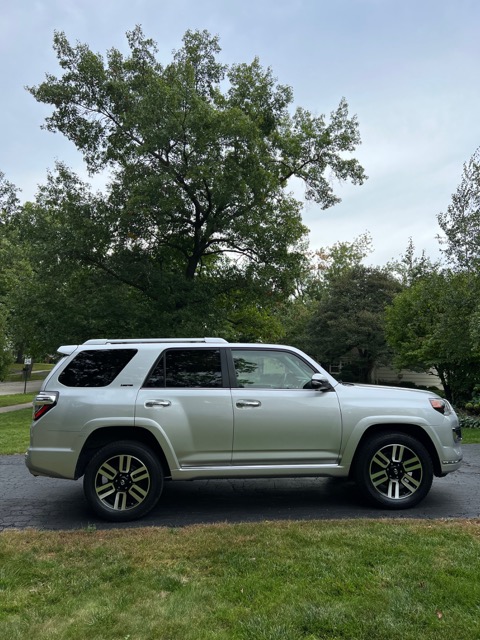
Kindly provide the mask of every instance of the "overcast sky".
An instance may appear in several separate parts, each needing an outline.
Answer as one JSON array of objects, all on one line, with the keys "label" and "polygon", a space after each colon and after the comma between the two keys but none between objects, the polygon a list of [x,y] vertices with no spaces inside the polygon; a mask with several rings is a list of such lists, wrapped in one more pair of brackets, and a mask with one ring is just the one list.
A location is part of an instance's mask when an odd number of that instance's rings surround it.
[{"label": "overcast sky", "polygon": [[445,211],[460,180],[463,165],[480,144],[480,0],[1,0],[0,26],[1,110],[0,171],[22,191],[22,200],[33,199],[37,185],[45,181],[46,172],[58,158],[85,176],[81,159],[66,138],[39,129],[50,108],[37,103],[24,87],[40,83],[46,73],[60,74],[52,46],[53,30],[63,30],[71,42],[87,42],[93,50],[104,54],[112,46],[127,52],[125,33],[139,23],[146,34],[158,42],[160,59],[169,62],[172,50],[181,46],[181,37],[187,29],[206,29],[220,36],[223,62],[249,62],[257,55],[264,66],[270,66],[280,83],[292,86],[296,104],[318,114],[332,112],[343,96],[359,119],[362,142],[356,153],[370,179],[362,186],[338,185],[337,190],[343,202],[325,212],[307,202],[303,219],[311,231],[310,242],[313,249],[340,241],[351,241],[366,230],[371,233],[375,250],[369,261],[378,265],[402,254],[411,236],[419,253],[423,248],[432,257],[438,256],[438,212]]}]

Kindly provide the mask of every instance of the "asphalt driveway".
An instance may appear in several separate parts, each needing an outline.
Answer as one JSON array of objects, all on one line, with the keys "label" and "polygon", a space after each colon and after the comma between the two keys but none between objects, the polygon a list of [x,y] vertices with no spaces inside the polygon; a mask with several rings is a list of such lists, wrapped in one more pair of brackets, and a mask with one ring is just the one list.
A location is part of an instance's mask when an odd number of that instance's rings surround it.
[{"label": "asphalt driveway", "polygon": [[431,492],[420,505],[410,510],[395,512],[373,509],[359,501],[353,484],[345,481],[320,478],[297,479],[219,480],[167,483],[159,504],[147,517],[133,523],[118,525],[103,522],[90,512],[85,501],[81,482],[32,477],[26,468],[22,456],[0,456],[0,531],[8,528],[77,529],[92,526],[101,529],[153,526],[179,527],[191,524],[223,522],[250,522],[268,520],[295,520],[361,518],[411,518],[432,519],[455,518],[480,518],[480,445],[464,445],[464,463],[460,470],[444,478],[435,479]]}]

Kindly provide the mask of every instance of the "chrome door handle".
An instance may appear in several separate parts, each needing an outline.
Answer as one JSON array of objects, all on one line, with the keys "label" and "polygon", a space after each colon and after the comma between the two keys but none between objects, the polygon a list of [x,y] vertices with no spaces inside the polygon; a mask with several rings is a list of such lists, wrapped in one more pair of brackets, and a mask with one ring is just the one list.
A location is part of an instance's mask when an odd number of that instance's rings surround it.
[{"label": "chrome door handle", "polygon": [[250,400],[240,400],[236,402],[236,406],[239,408],[252,407],[258,407],[262,406],[260,401]]},{"label": "chrome door handle", "polygon": [[145,402],[145,406],[146,408],[159,407],[167,407],[171,405],[171,401],[161,400],[151,400]]}]

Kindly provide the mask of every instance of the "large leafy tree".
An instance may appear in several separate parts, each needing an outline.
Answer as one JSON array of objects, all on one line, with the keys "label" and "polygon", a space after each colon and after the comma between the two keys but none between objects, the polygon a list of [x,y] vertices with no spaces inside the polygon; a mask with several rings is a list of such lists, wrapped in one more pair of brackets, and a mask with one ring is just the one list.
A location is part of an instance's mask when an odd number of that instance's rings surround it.
[{"label": "large leafy tree", "polygon": [[158,61],[156,45],[138,27],[128,34],[129,56],[111,48],[105,58],[84,44],[71,45],[63,33],[55,33],[54,46],[62,72],[59,77],[48,75],[43,83],[29,89],[37,100],[54,107],[45,128],[65,135],[81,151],[90,174],[109,172],[110,180],[104,193],[94,193],[61,163],[21,219],[22,234],[34,253],[41,283],[56,281],[67,290],[80,271],[89,282],[100,283],[135,303],[128,322],[119,323],[119,329],[167,335],[190,332],[219,331],[230,337],[266,337],[273,325],[265,315],[292,292],[304,266],[306,228],[301,221],[301,204],[289,190],[289,181],[296,177],[305,183],[305,196],[325,209],[338,202],[329,178],[361,184],[365,178],[363,169],[351,154],[360,141],[356,117],[350,117],[344,99],[328,120],[300,108],[294,109],[291,88],[278,84],[270,69],[264,69],[256,58],[251,64],[222,65],[218,38],[206,32],[186,32],[182,46],[167,65]]},{"label": "large leafy tree", "polygon": [[480,293],[480,282],[471,278],[468,273],[450,272],[446,271],[429,274],[418,280],[398,295],[387,310],[386,323],[387,337],[396,354],[396,363],[400,368],[421,369],[426,370],[433,367],[440,378],[448,398],[457,402],[468,399],[477,380],[480,363],[479,350],[475,351],[475,338],[472,322]]},{"label": "large leafy tree", "polygon": [[391,355],[385,336],[385,309],[392,301],[401,288],[397,280],[385,270],[358,264],[349,268],[341,270],[332,276],[328,286],[309,322],[308,329],[309,351],[320,361],[325,364],[337,363],[343,359],[348,360],[348,365],[342,372],[343,377],[362,382],[370,382],[373,369],[376,365],[388,363]]}]

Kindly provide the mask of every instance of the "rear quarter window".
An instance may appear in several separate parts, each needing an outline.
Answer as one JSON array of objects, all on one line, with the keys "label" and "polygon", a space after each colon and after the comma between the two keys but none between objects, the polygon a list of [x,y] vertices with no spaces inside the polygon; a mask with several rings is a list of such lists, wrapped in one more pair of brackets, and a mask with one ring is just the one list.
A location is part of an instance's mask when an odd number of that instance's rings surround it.
[{"label": "rear quarter window", "polygon": [[62,372],[58,378],[59,382],[64,385],[70,387],[103,387],[109,385],[119,374],[134,356],[138,351],[135,349],[103,349],[99,350],[85,350],[78,353]]}]

